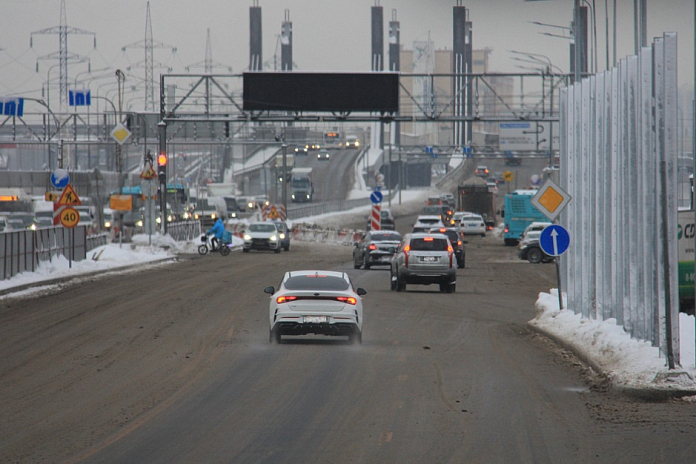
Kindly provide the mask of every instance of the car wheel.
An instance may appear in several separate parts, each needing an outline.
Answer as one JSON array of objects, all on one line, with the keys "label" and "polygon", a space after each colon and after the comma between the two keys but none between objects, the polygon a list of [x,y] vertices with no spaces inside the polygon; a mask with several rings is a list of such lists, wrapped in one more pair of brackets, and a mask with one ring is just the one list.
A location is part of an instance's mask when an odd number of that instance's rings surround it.
[{"label": "car wheel", "polygon": [[440,292],[443,293],[448,293],[449,284],[447,283],[440,283],[439,286]]},{"label": "car wheel", "polygon": [[357,342],[358,344],[362,344],[362,333],[363,332],[355,330],[349,337],[349,343],[354,344]]},{"label": "car wheel", "polygon": [[269,342],[273,344],[274,343],[280,344],[282,341],[280,332],[277,330],[270,330],[269,333]]},{"label": "car wheel", "polygon": [[461,269],[462,268],[464,268],[464,258],[462,257],[457,263],[457,267]]},{"label": "car wheel", "polygon": [[394,277],[394,276],[390,274],[390,290],[393,291],[397,290],[397,281]]},{"label": "car wheel", "polygon": [[247,248],[243,248],[243,250],[241,250],[245,253],[248,253],[250,250]]},{"label": "car wheel", "polygon": [[446,287],[448,288],[447,293],[455,293],[456,291],[456,284],[453,282]]},{"label": "car wheel", "polygon": [[481,237],[485,237],[486,236],[485,232],[484,234],[481,234]]},{"label": "car wheel", "polygon": [[543,257],[542,251],[540,249],[536,248],[533,248],[529,249],[527,254],[527,258],[530,263],[540,263]]},{"label": "car wheel", "polygon": [[280,253],[281,251],[281,247],[279,246],[273,251],[276,253]]},{"label": "car wheel", "polygon": [[230,249],[227,245],[223,245],[220,249],[220,253],[222,256],[226,256],[230,254]]},{"label": "car wheel", "polygon": [[209,251],[207,246],[205,245],[200,245],[198,248],[198,253],[201,255],[206,255],[208,252]]},{"label": "car wheel", "polygon": [[405,292],[406,290],[406,283],[401,280],[397,274],[396,288],[397,292]]},{"label": "car wheel", "polygon": [[365,256],[364,259],[363,265],[365,270],[369,270],[370,268],[370,264],[367,256]]},{"label": "car wheel", "polygon": [[284,246],[284,251],[288,252],[289,250],[289,246],[288,244],[285,248]]}]

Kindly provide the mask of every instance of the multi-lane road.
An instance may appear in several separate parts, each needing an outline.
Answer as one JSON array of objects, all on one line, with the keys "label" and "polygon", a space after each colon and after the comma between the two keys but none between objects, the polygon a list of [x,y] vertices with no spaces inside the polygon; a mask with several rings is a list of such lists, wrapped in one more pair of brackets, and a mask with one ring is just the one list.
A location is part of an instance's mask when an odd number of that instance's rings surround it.
[{"label": "multi-lane road", "polygon": [[[555,286],[553,266],[522,263],[499,237],[470,238],[465,269],[458,270],[456,294],[440,294],[435,286],[409,286],[407,293],[390,292],[387,269],[353,270],[350,247],[293,242],[290,253],[232,253],[229,257],[184,255],[173,263],[78,280],[36,296],[2,299],[0,313],[0,462],[179,463],[386,463],[485,463],[691,462],[695,451],[696,405],[689,403],[644,403],[612,395],[577,360],[527,328],[538,294]],[[262,288],[277,284],[286,270],[318,268],[348,272],[357,286],[367,288],[363,345],[351,345],[344,339],[315,336],[290,339],[279,345],[268,343],[268,298]],[[412,218],[397,218],[397,228],[404,232]]]}]

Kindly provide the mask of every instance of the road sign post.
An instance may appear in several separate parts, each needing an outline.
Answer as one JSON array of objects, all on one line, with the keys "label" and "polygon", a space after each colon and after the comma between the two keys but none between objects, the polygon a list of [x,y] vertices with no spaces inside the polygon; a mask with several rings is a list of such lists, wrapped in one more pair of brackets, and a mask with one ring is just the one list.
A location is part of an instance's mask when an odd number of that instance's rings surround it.
[{"label": "road sign post", "polygon": [[544,228],[539,239],[539,244],[541,248],[547,255],[554,256],[555,260],[557,279],[558,283],[559,309],[563,309],[562,286],[560,275],[560,256],[566,252],[570,244],[570,239],[568,231],[564,227],[554,224]]}]

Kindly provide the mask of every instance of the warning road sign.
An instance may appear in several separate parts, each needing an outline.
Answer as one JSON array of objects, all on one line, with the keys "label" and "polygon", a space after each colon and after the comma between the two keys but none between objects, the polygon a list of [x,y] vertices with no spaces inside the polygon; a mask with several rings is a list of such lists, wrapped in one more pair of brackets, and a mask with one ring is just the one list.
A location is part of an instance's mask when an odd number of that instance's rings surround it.
[{"label": "warning road sign", "polygon": [[70,184],[68,184],[62,193],[58,200],[57,204],[62,205],[74,206],[75,205],[79,205],[83,204]]}]

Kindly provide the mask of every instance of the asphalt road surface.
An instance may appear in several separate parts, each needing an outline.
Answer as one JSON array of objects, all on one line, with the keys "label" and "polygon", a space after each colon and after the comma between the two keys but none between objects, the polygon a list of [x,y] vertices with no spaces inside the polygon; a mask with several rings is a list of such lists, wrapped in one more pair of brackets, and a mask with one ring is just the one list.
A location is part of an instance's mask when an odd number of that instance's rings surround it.
[{"label": "asphalt road surface", "polygon": [[[407,293],[390,292],[388,269],[353,270],[350,248],[293,242],[290,253],[263,253],[181,257],[177,262],[77,280],[38,296],[2,299],[0,312],[0,463],[86,462],[91,463],[484,463],[693,462],[696,406],[688,401],[645,403],[608,393],[603,383],[572,356],[526,328],[539,292],[555,286],[553,265],[534,265],[515,259],[515,248],[503,247],[500,237],[473,238],[468,243],[466,269],[459,269],[456,294],[440,294],[435,286],[409,286]],[[367,288],[363,345],[350,345],[346,339],[317,336],[287,338],[280,346],[268,343],[268,296],[261,291],[268,285],[277,286],[285,270],[317,268],[349,272],[356,286]]]}]

